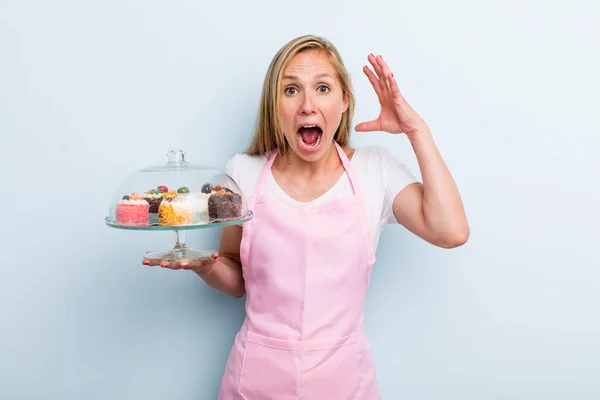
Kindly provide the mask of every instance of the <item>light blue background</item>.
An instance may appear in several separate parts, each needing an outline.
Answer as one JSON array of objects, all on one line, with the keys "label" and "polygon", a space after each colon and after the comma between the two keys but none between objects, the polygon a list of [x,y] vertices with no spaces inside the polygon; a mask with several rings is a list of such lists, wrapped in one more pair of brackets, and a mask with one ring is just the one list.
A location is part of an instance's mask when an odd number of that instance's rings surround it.
[{"label": "light blue background", "polygon": [[[0,161],[1,165],[0,390],[1,399],[170,399],[214,399],[233,337],[243,318],[243,302],[214,291],[191,273],[141,266],[144,251],[172,246],[170,233],[141,233],[109,229],[103,222],[113,191],[126,176],[149,164],[162,163],[168,148],[185,148],[191,161],[223,166],[229,157],[243,150],[251,135],[265,70],[277,49],[291,38],[307,33],[323,34],[338,46],[351,73],[358,99],[355,123],[377,116],[378,101],[361,71],[369,52],[384,54],[411,105],[429,122],[440,149],[460,188],[473,232],[466,246],[450,251],[435,248],[394,225],[382,237],[366,309],[366,323],[384,399],[600,399],[600,263],[598,259],[600,150],[598,108],[600,99],[597,8],[590,2],[497,1],[443,1],[295,2],[103,1],[2,1],[0,8]],[[354,134],[354,145],[386,145],[418,174],[417,162],[405,138],[382,133]],[[193,232],[188,239],[194,247],[216,247],[218,232]]]}]

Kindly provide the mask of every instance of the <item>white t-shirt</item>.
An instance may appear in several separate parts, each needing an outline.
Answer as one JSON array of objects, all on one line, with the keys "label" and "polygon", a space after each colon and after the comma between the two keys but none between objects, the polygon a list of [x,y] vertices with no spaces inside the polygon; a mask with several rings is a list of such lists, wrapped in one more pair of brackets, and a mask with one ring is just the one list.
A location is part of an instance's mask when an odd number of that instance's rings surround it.
[{"label": "white t-shirt", "polygon": [[[418,182],[416,178],[408,168],[387,150],[381,147],[373,146],[369,147],[357,148],[351,160],[351,164],[355,171],[364,194],[368,217],[370,221],[371,233],[374,251],[376,250],[381,232],[386,224],[393,224],[397,222],[392,209],[393,202],[396,196],[403,188],[412,183]],[[266,156],[252,156],[245,154],[237,154],[226,164],[225,171],[237,184],[245,197],[249,199],[257,185],[259,176],[267,160]],[[300,202],[292,198],[283,191],[275,180],[270,170],[261,193],[280,201],[298,207],[323,204],[344,196],[351,195],[353,191],[347,172],[343,174],[336,184],[320,197],[310,202]]]}]

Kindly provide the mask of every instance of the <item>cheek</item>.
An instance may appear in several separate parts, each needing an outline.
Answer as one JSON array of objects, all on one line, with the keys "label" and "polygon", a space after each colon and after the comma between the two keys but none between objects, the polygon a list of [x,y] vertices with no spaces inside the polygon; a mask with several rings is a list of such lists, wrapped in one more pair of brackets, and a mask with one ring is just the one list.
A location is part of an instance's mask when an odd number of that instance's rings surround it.
[{"label": "cheek", "polygon": [[294,129],[295,125],[295,115],[296,113],[294,105],[290,102],[282,103],[280,109],[281,127],[283,130],[284,135],[287,139],[289,141],[293,142],[294,140],[295,133]]},{"label": "cheek", "polygon": [[[328,124],[335,124],[335,129],[333,131],[337,130],[337,126],[341,120],[342,115],[344,111],[344,107],[343,103],[336,103],[329,105],[326,111],[327,120]],[[329,128],[333,128],[331,125]]]},{"label": "cheek", "polygon": [[282,103],[281,107],[280,108],[280,115],[281,121],[284,127],[285,128],[286,128],[291,124],[293,123],[293,119],[294,115],[293,105],[288,103]]}]

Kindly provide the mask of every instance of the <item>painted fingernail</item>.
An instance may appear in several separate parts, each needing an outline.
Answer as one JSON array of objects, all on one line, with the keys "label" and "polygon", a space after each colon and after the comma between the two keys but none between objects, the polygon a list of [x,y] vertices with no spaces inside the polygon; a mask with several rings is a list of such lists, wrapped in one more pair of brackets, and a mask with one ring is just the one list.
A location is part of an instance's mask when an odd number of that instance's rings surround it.
[{"label": "painted fingernail", "polygon": [[374,57],[373,53],[370,53],[370,56],[373,57]]}]

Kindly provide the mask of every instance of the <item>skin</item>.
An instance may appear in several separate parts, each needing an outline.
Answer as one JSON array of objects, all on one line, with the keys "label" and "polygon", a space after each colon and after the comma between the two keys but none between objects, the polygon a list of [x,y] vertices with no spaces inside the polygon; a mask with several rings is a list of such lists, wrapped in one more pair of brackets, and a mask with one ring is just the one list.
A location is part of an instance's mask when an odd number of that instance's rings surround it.
[{"label": "skin", "polygon": [[[335,70],[324,53],[316,51],[308,51],[299,54],[291,61],[283,76],[282,85],[283,92],[280,109],[283,131],[291,150],[288,159],[277,157],[273,166],[273,175],[279,186],[294,199],[304,202],[308,202],[317,198],[326,192],[344,173],[344,169],[333,144],[333,138],[339,126],[342,114],[348,107],[348,99],[337,80]],[[320,148],[315,152],[305,152],[299,143],[298,127],[303,125],[319,125],[323,130]],[[347,153],[353,152],[353,149],[346,149]]]},{"label": "skin", "polygon": [[[332,141],[343,112],[348,108],[348,101],[325,54],[318,51],[309,51],[298,54],[285,70],[282,88],[283,92],[280,111],[284,133],[290,145],[290,156],[286,159],[277,157],[273,165],[273,175],[281,188],[294,199],[305,202],[318,198],[338,180],[344,171]],[[364,66],[363,71],[373,86],[382,108],[376,119],[358,124],[354,129],[358,132],[381,131],[396,135],[404,134],[412,145],[421,171],[423,183],[415,183],[407,186],[397,195],[393,203],[393,211],[397,221],[417,236],[436,246],[449,249],[463,245],[468,239],[470,231],[461,198],[455,183],[436,146],[429,128],[423,119],[415,112],[402,95],[395,79],[382,57],[371,54],[368,58],[369,66]],[[219,253],[208,260],[189,263],[160,263],[164,268],[192,270],[206,281],[209,286],[239,298],[245,293],[240,256],[240,246],[242,235],[242,226],[225,227],[222,232]],[[297,126],[306,123],[319,125],[323,129],[322,146],[315,152],[305,152],[298,143]],[[344,149],[349,158],[354,154],[354,149],[348,147]]]}]

